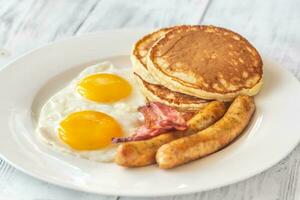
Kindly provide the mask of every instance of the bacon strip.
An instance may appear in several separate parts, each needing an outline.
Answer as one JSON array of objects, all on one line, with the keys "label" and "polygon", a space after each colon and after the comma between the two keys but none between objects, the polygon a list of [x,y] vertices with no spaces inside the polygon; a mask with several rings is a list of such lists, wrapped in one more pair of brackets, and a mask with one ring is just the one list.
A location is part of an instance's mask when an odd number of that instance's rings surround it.
[{"label": "bacon strip", "polygon": [[178,130],[183,131],[187,129],[187,121],[191,115],[186,113],[182,113],[173,108],[163,104],[156,102],[151,102],[146,105],[137,109],[144,115],[145,122],[144,120],[144,125],[138,128],[132,136],[121,138],[113,138],[112,141],[113,143],[117,143],[133,141],[145,140],[159,135],[168,131],[174,130]]}]

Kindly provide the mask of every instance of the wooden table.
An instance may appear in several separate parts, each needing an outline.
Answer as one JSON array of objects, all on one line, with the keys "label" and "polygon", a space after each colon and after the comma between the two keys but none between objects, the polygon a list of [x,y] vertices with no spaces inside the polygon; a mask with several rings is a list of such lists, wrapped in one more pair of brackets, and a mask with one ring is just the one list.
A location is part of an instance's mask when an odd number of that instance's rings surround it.
[{"label": "wooden table", "polygon": [[[160,27],[178,24],[213,24],[229,28],[242,34],[254,44],[264,56],[268,56],[287,67],[299,80],[300,78],[300,0],[266,0],[262,1],[256,0],[245,0],[241,1],[231,0],[170,0],[166,1],[160,0],[50,0],[0,0],[0,67],[22,53],[50,42],[75,35],[108,29],[135,27]],[[242,182],[210,191],[182,196],[159,198],[164,200],[175,199],[211,199],[236,200],[260,199],[264,200],[273,199],[300,199],[299,189],[300,183],[299,179],[300,147],[298,146],[289,156],[270,169],[254,177]],[[83,193],[62,188],[37,180],[15,169],[0,159],[0,199],[21,200],[71,200],[76,199],[93,200],[130,199],[132,198],[115,196],[109,197]],[[287,132],[286,135],[297,134],[300,130],[294,130],[294,132]],[[1,95],[6,95],[2,90]]]}]

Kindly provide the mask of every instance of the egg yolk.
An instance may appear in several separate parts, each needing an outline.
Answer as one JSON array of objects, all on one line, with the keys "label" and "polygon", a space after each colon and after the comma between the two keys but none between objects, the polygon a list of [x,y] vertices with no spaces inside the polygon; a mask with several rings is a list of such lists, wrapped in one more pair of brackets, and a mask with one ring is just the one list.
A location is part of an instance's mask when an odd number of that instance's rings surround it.
[{"label": "egg yolk", "polygon": [[104,103],[108,103],[115,102],[126,97],[130,95],[132,89],[131,88],[130,84],[126,80],[119,76],[112,74],[95,74],[86,77],[79,82],[76,89],[79,94],[88,99],[94,101]]},{"label": "egg yolk", "polygon": [[108,115],[104,113],[93,111],[83,111],[79,112],[76,112],[69,115],[59,124],[58,132],[60,139],[74,149],[79,150],[94,150],[104,148],[110,145],[113,137],[119,137],[123,136],[121,127],[115,119]]}]

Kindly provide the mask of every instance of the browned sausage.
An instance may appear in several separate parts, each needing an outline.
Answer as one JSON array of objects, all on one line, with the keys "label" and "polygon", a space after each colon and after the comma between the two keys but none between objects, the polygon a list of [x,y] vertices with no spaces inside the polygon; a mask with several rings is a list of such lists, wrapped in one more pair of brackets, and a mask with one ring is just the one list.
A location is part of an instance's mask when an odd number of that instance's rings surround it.
[{"label": "browned sausage", "polygon": [[155,156],[156,152],[161,146],[174,140],[180,137],[194,133],[198,131],[206,128],[221,118],[227,110],[223,102],[213,101],[206,106],[188,121],[189,130],[185,132],[171,132],[164,134],[158,136],[147,140],[123,143],[119,145],[115,159],[115,163],[122,166],[131,167],[139,167],[148,165],[156,163]]},{"label": "browned sausage", "polygon": [[229,144],[232,141],[238,136],[239,136],[249,122],[254,112],[255,108],[253,97],[245,96],[238,96],[233,102],[226,113],[221,119],[211,126],[204,130],[192,135],[180,138],[162,146],[158,149],[156,156],[156,160],[160,168],[172,168],[202,157],[215,152]]}]

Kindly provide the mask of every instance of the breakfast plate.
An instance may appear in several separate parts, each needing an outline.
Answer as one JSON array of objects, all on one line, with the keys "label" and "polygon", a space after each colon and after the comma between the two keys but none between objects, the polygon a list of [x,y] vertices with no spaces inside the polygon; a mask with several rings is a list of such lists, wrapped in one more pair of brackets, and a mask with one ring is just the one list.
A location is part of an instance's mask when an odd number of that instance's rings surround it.
[{"label": "breakfast plate", "polygon": [[25,54],[9,64],[0,73],[0,89],[2,93],[0,107],[0,153],[1,157],[18,169],[32,176],[47,182],[65,187],[88,192],[109,195],[140,196],[154,196],[177,195],[207,190],[231,184],[251,177],[271,167],[290,153],[300,140],[300,136],[297,132],[300,128],[298,121],[300,110],[300,83],[280,65],[273,62],[271,58],[263,58],[264,64],[264,85],[260,93],[255,97],[256,107],[256,112],[245,132],[231,145],[216,153],[195,162],[170,170],[162,170],[154,165],[149,167],[126,169],[112,163],[100,163],[61,153],[53,150],[39,141],[36,136],[37,119],[42,107],[48,99],[63,88],[83,70],[87,67],[104,61],[108,61],[119,67],[131,67],[129,56],[133,43],[149,30],[113,30],[84,35],[53,43]]}]

